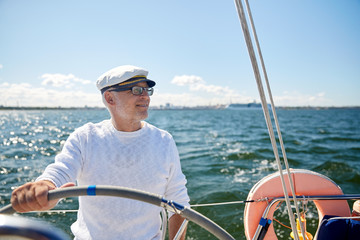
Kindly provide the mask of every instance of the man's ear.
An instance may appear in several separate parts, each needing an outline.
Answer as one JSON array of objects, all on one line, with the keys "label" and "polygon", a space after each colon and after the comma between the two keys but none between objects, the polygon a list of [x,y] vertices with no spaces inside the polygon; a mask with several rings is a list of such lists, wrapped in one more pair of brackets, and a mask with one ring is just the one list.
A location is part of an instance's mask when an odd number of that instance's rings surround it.
[{"label": "man's ear", "polygon": [[106,101],[109,105],[113,105],[115,104],[114,97],[110,92],[106,91],[104,94],[104,97]]}]

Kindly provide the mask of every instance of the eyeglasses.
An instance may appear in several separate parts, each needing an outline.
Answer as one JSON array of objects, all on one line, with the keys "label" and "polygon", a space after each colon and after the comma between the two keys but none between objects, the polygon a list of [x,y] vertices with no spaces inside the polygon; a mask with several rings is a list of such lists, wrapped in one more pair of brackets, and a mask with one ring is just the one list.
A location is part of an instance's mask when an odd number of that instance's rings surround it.
[{"label": "eyeglasses", "polygon": [[132,94],[137,96],[142,95],[143,91],[147,91],[146,92],[148,96],[152,96],[154,91],[154,90],[151,86],[150,88],[146,87],[135,86],[128,88],[124,88],[112,89],[108,91],[113,91],[117,92],[131,90]]}]

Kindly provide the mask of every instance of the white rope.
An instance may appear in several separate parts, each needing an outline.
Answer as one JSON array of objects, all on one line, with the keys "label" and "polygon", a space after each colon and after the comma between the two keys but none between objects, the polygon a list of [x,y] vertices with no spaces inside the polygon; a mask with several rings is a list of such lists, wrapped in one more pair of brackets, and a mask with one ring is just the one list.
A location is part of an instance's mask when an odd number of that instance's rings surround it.
[{"label": "white rope", "polygon": [[[296,240],[299,240],[299,237],[297,233],[296,225],[293,213],[291,207],[291,205],[284,179],[282,168],[277,147],[277,143],[275,137],[274,131],[272,125],[270,116],[264,91],[262,84],[261,76],[259,70],[256,57],[248,27],[241,0],[235,0],[236,5],[241,24],[247,46],[253,68],[254,73],[256,80],[263,110],[265,117],[266,122],[270,137],[271,142],[275,157],[278,167],[281,181],[289,216],[292,229]],[[256,31],[252,33],[256,36]],[[247,3],[248,9],[247,7],[249,13],[249,7]],[[274,113],[274,107],[273,110]]]},{"label": "white rope", "polygon": [[[262,68],[265,81],[267,88],[270,101],[272,109],[273,116],[274,118],[274,122],[276,126],[280,146],[282,151],[283,159],[285,165],[292,194],[295,207],[297,216],[301,217],[300,216],[300,213],[296,196],[294,185],[289,166],[285,149],[284,143],[282,139],[282,136],[277,116],[270,86],[266,69],[261,50],[256,31],[254,22],[252,16],[249,3],[248,4],[248,0],[245,0],[246,5],[249,18],[257,48]],[[305,236],[305,230],[303,224],[300,224],[300,228],[301,230],[302,236]]]},{"label": "white rope", "polygon": [[[254,202],[256,201],[233,201],[229,202],[222,202],[214,203],[196,204],[190,205],[191,209],[193,207],[200,207],[217,206],[226,205],[237,204],[241,204]],[[36,211],[26,212],[29,213],[50,213],[48,214],[55,213],[59,213],[57,214],[64,213],[74,213],[78,212],[78,210],[72,209],[66,209],[62,210],[54,210],[40,211]],[[263,201],[266,201],[266,199],[260,199],[255,202]]]},{"label": "white rope", "polygon": [[192,207],[197,207],[212,206],[224,205],[237,204],[243,204],[249,202],[256,202],[254,201],[233,201],[231,202],[223,202],[215,203],[199,204],[194,204],[189,206]]},{"label": "white rope", "polygon": [[[238,201],[222,202],[212,203],[198,204],[194,204],[190,205],[191,208],[196,207],[202,207],[219,206],[223,205],[240,204],[255,202],[266,201],[268,200],[264,198],[265,199],[261,199],[254,201]],[[24,213],[21,214],[32,213],[46,213],[50,214],[55,213],[59,214],[64,213],[76,213],[79,211],[75,209],[64,209],[62,210],[55,210],[37,211],[32,211]]]},{"label": "white rope", "polygon": [[33,213],[45,213],[50,214],[54,213],[58,214],[65,213],[77,213],[78,211],[79,210],[69,209],[71,210],[67,209],[63,209],[65,210],[53,210],[37,211],[33,211],[22,213],[20,214]]}]

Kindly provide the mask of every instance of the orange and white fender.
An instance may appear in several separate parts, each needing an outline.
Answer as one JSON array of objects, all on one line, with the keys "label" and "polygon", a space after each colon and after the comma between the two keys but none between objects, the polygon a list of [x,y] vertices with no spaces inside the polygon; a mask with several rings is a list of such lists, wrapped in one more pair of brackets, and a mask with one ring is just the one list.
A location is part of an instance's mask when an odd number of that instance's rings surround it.
[{"label": "orange and white fender", "polygon": [[[296,196],[310,196],[333,195],[342,195],[343,193],[341,189],[337,184],[327,177],[318,173],[307,170],[297,169],[290,169],[291,177],[294,184],[294,188]],[[279,171],[264,178],[254,185],[249,194],[247,200],[255,200],[266,198],[271,199],[284,196]],[[244,215],[244,221],[245,235],[248,240],[252,239],[260,222],[260,221],[265,210],[269,203],[265,201],[249,203],[245,206]],[[314,200],[318,213],[320,222],[324,215],[350,216],[350,209],[346,200],[333,200],[329,201],[323,200]],[[265,236],[264,240],[272,240],[277,239],[273,226],[271,223]],[[284,176],[286,186],[289,196],[292,196],[291,190],[287,174],[285,171]],[[274,204],[271,208],[267,217],[268,219],[272,220],[275,209],[278,204]]]}]

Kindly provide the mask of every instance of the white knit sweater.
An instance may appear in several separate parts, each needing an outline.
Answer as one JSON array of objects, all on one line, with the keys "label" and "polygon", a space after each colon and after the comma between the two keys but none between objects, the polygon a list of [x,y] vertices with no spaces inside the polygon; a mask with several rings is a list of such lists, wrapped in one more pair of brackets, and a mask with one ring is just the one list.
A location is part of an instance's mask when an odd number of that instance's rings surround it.
[{"label": "white knit sweater", "polygon": [[[181,170],[178,152],[172,136],[167,132],[159,129],[148,123],[143,122],[143,126],[140,130],[133,132],[120,132],[115,129],[109,119],[96,124],[89,123],[83,126],[70,135],[61,152],[55,159],[55,163],[49,165],[37,180],[50,180],[58,187],[68,182],[75,182],[79,185],[113,185],[133,188],[158,194],[188,207],[189,199],[185,185],[187,181]],[[71,227],[76,239],[160,239],[161,235],[160,228],[161,223],[159,214],[161,209],[153,205],[134,200],[113,197],[97,196],[79,197],[79,206],[78,219]]]}]

